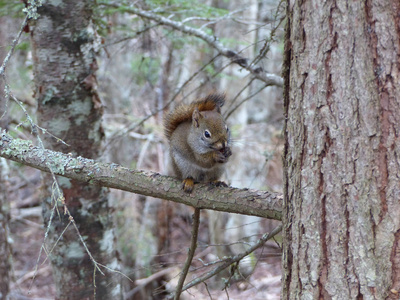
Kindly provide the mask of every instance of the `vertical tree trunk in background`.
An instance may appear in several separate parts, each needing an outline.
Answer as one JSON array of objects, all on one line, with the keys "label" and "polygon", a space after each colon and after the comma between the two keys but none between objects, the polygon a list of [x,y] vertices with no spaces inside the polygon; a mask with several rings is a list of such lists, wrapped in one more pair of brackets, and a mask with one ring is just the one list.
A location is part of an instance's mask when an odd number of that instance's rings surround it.
[{"label": "vertical tree trunk in background", "polygon": [[8,295],[10,291],[10,274],[11,270],[10,255],[10,246],[8,240],[9,209],[9,203],[7,197],[7,186],[6,184],[7,168],[6,160],[4,158],[0,158],[0,300],[4,299],[8,299]]},{"label": "vertical tree trunk in background", "polygon": [[[7,198],[7,187],[6,183],[7,169],[7,165],[4,159],[0,157],[0,299],[7,299],[9,291],[10,275],[11,266],[10,265],[10,252],[8,240],[9,205]],[[6,109],[5,93],[4,88],[4,80],[0,77],[0,128],[5,129],[8,124],[8,115],[3,115]],[[2,63],[6,55],[5,49],[7,44],[6,30],[0,30],[0,64]],[[7,28],[7,21],[4,17],[0,17],[0,28]]]},{"label": "vertical tree trunk in background", "polygon": [[400,142],[400,2],[381,0],[357,1],[301,1],[289,0],[284,70],[285,82],[286,143],[285,152],[285,188],[283,282],[283,299],[398,299],[400,291]]},{"label": "vertical tree trunk in background", "polygon": [[[38,124],[70,145],[66,146],[48,135],[43,135],[46,148],[91,158],[98,158],[103,132],[101,125],[102,107],[97,93],[95,72],[97,68],[94,51],[96,40],[96,35],[92,18],[94,1],[88,0],[52,1],[48,0],[38,11],[40,16],[33,27],[32,33],[35,85],[35,93],[38,104]],[[108,203],[108,189],[89,185],[64,178],[58,178],[64,194],[66,203],[88,247],[96,261],[113,269],[118,269],[119,265],[114,247],[114,235],[112,219],[112,211]],[[87,254],[74,229],[71,225],[58,242],[50,256],[53,268],[53,274],[56,285],[56,299],[81,299],[94,298],[94,265]],[[119,299],[121,295],[120,277],[103,269],[107,276],[101,275],[97,270],[95,279],[97,299]],[[51,248],[69,223],[68,216],[61,212],[51,222],[48,249]],[[45,207],[44,216],[46,228],[50,217],[52,186],[51,176],[43,174]]]}]

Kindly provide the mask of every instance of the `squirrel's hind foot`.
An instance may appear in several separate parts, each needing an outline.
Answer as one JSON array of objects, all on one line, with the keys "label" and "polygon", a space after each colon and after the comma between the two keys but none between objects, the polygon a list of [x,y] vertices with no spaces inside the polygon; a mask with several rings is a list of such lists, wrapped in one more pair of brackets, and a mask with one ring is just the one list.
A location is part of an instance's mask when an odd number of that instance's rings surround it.
[{"label": "squirrel's hind foot", "polygon": [[[190,177],[185,179],[182,182],[182,189],[187,193],[191,193],[193,190],[195,182],[193,178]],[[215,187],[229,187],[229,185],[222,181],[220,181],[216,180],[216,181],[209,182],[209,190]]]},{"label": "squirrel's hind foot", "polygon": [[217,180],[215,181],[209,182],[209,184],[210,188],[209,189],[213,188],[216,187],[228,187],[230,186],[223,181],[219,181]]},{"label": "squirrel's hind foot", "polygon": [[182,189],[187,193],[191,193],[193,190],[194,186],[194,182],[193,178],[189,178],[191,177],[184,179],[182,183]]}]

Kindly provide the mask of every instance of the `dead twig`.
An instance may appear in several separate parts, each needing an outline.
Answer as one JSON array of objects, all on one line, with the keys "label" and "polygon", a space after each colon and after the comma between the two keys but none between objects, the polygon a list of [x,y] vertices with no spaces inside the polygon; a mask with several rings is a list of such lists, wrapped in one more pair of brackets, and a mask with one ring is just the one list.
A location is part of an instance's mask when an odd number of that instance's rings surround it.
[{"label": "dead twig", "polygon": [[232,257],[229,257],[222,260],[222,263],[211,271],[199,277],[187,284],[182,288],[182,292],[214,276],[227,268],[233,264],[238,262],[246,256],[253,252],[257,249],[264,245],[267,240],[272,239],[276,235],[282,230],[282,225],[278,225],[274,230],[269,233],[264,234],[254,245],[244,252],[241,253]]},{"label": "dead twig", "polygon": [[191,239],[191,244],[188,253],[187,258],[180,276],[176,289],[174,298],[175,300],[179,300],[182,290],[183,285],[193,259],[194,255],[197,245],[197,240],[200,221],[200,209],[196,208],[194,213],[193,216],[193,221]]}]

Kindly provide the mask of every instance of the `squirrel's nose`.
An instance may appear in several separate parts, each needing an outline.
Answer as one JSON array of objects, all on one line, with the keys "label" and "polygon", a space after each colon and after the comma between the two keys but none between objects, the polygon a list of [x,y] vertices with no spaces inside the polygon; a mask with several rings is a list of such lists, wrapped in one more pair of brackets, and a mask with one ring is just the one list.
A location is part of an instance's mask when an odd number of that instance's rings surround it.
[{"label": "squirrel's nose", "polygon": [[223,150],[225,147],[225,143],[223,142],[218,142],[214,144],[214,149],[219,150]]}]

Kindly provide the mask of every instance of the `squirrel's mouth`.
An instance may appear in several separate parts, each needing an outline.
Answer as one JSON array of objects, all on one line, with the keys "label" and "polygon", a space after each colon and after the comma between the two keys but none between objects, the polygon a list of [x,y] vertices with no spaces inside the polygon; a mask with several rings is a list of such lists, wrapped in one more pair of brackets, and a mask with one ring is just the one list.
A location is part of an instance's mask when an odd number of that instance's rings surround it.
[{"label": "squirrel's mouth", "polygon": [[210,144],[210,148],[214,150],[215,151],[221,152],[225,150],[228,146],[227,146],[226,142],[216,142],[211,145]]},{"label": "squirrel's mouth", "polygon": [[221,153],[226,157],[226,158],[232,155],[232,153],[230,149],[230,147],[224,145],[222,148],[218,149],[213,148],[215,149],[213,150]]},{"label": "squirrel's mouth", "polygon": [[209,147],[209,148],[216,152],[219,152],[224,155],[225,158],[227,158],[232,155],[232,152],[229,146],[228,147],[228,143],[224,141],[220,142],[219,141],[214,143]]}]

